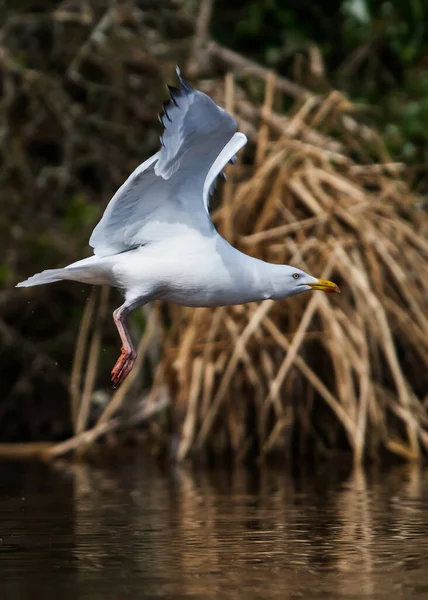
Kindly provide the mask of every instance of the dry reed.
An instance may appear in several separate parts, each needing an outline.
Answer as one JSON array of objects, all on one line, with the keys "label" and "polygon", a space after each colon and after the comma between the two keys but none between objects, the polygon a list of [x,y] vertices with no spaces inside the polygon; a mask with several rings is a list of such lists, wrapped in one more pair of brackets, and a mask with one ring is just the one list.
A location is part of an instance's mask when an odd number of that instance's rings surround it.
[{"label": "dry reed", "polygon": [[[406,166],[392,163],[378,134],[353,120],[353,105],[337,91],[324,98],[305,95],[286,119],[273,111],[278,91],[275,74],[262,74],[267,86],[263,108],[253,105],[229,72],[221,99],[219,85],[203,88],[234,113],[251,142],[245,166],[241,155],[237,165],[228,171],[229,179],[222,191],[222,201],[212,217],[220,232],[244,251],[269,261],[291,264],[340,283],[343,293],[339,298],[316,293],[285,301],[206,309],[169,308],[171,323],[143,420],[165,408],[169,402],[155,402],[167,376],[175,425],[178,429],[177,459],[209,453],[230,453],[239,461],[255,450],[260,459],[272,453],[290,458],[350,448],[356,463],[378,456],[382,449],[412,460],[428,449],[428,418],[424,396],[428,380],[428,319],[426,315],[428,287],[428,243],[424,235],[416,198],[403,177]],[[83,358],[94,300],[90,298],[77,345],[72,387],[72,400],[75,437],[43,453],[51,457],[84,447],[120,424],[116,414],[137,375],[137,367],[115,395],[92,430],[85,431],[89,400],[94,384],[105,298],[99,308],[83,392],[79,393]],[[153,329],[150,321],[140,344],[140,365],[149,348]]]},{"label": "dry reed", "polygon": [[[266,101],[261,111],[250,104],[241,88],[231,85],[229,74],[226,85],[228,105],[256,144],[254,166],[239,165],[228,172],[230,178],[223,190],[224,200],[213,216],[217,228],[245,252],[273,262],[288,263],[339,282],[343,292],[339,298],[313,294],[278,303],[267,301],[257,305],[195,310],[176,307],[171,308],[173,325],[163,363],[169,375],[175,412],[183,418],[178,458],[200,455],[202,450],[220,453],[227,451],[242,460],[252,448],[261,456],[272,452],[295,456],[349,447],[357,464],[367,457],[375,458],[384,449],[411,460],[428,450],[427,413],[424,395],[428,381],[428,331],[427,304],[428,242],[424,239],[417,200],[403,178],[404,165],[393,164],[379,136],[352,120],[353,105],[337,91],[324,98],[311,97],[301,102],[287,119],[273,113],[275,76],[266,76]],[[218,86],[204,88],[220,100]],[[229,93],[238,90],[233,101]]]},{"label": "dry reed", "polygon": [[[201,2],[187,73],[215,72],[214,65],[223,64],[229,70],[224,87],[219,80],[197,84],[234,114],[251,142],[231,169],[213,218],[220,232],[245,252],[273,262],[294,264],[316,275],[329,276],[340,284],[343,294],[332,298],[316,293],[281,302],[213,309],[168,308],[170,324],[161,335],[163,354],[153,376],[152,391],[147,396],[131,387],[138,375],[137,367],[113,397],[91,430],[86,428],[95,421],[92,408],[108,294],[91,295],[81,325],[69,388],[74,437],[54,447],[30,444],[16,452],[54,456],[84,448],[106,433],[123,426],[139,424],[165,408],[173,397],[172,414],[178,436],[177,457],[199,456],[201,451],[228,452],[241,461],[253,450],[261,457],[275,452],[290,457],[350,447],[356,463],[379,454],[382,449],[412,460],[428,450],[428,316],[428,248],[426,220],[406,179],[407,166],[392,161],[377,131],[357,121],[362,111],[336,90],[323,98],[209,39],[210,0]],[[25,184],[20,193],[35,224],[45,226],[45,220],[37,220],[41,197],[46,204],[66,195],[65,189],[87,189],[76,175],[84,165],[102,173],[106,164],[115,165],[105,190],[115,187],[141,153],[141,127],[152,121],[156,82],[187,52],[185,43],[167,43],[158,32],[156,10],[102,5],[98,7],[9,16],[2,27],[1,69],[6,76],[4,109],[15,115],[14,100],[27,97],[28,118],[14,130],[12,119],[0,139],[4,153],[3,178],[11,182],[4,196],[13,207],[15,173],[19,172]],[[65,390],[68,383],[50,357],[0,319],[0,331],[5,347],[20,347],[24,358],[24,372],[2,405],[3,414],[20,390],[31,389],[31,377],[44,366],[50,369]],[[40,169],[27,149],[37,140],[63,140],[57,151],[61,163],[44,167],[35,180],[30,175]],[[152,317],[139,345],[140,367],[155,344]],[[49,22],[57,44],[55,67],[52,71],[50,44],[43,42]],[[287,117],[277,110],[284,94],[297,103]],[[131,394],[142,400],[132,418],[121,412],[130,406]],[[255,102],[246,89],[257,90],[266,85],[264,102]],[[165,12],[176,32],[180,15],[178,9]],[[42,42],[27,44],[26,40],[39,35]],[[27,45],[34,55],[26,67]],[[65,243],[55,240],[58,248],[70,245],[71,235]],[[165,394],[165,375],[171,395]],[[18,39],[26,41],[18,53]],[[0,452],[12,453],[10,444]],[[99,71],[100,81],[90,78]]]}]

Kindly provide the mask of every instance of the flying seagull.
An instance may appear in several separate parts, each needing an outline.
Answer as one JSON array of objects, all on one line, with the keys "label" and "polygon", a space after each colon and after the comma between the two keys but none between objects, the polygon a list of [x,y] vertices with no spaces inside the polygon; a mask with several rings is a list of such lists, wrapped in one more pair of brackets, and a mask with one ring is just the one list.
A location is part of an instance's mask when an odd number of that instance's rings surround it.
[{"label": "flying seagull", "polygon": [[340,292],[338,286],[329,281],[316,278],[295,267],[268,263],[240,252],[218,234],[209,216],[209,200],[217,178],[228,163],[235,161],[236,154],[247,142],[246,135],[237,131],[237,123],[230,114],[216,104],[205,94],[192,88],[181,76],[177,67],[180,88],[168,87],[171,99],[165,103],[159,118],[164,127],[160,150],[137,168],[113,196],[90,238],[93,255],[62,268],[45,270],[20,283],[16,287],[25,287],[65,280],[71,280],[91,284],[115,286],[123,290],[125,301],[112,315],[122,342],[121,354],[112,371],[112,382],[117,386],[128,376],[135,362],[136,354],[128,329],[128,316],[138,307],[158,298],[181,305],[195,307],[212,307],[238,304],[268,299],[280,300],[310,290]]}]

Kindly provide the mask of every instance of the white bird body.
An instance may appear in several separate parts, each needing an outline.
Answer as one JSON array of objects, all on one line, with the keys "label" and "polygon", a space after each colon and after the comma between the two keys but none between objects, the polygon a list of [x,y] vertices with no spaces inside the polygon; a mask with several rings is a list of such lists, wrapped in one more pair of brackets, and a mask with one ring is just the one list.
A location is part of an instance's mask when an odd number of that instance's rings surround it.
[{"label": "white bird body", "polygon": [[[207,307],[240,304],[270,298],[275,299],[284,298],[294,293],[287,286],[290,277],[297,272],[305,275],[301,270],[284,265],[270,264],[245,254],[233,247],[213,229],[210,236],[202,235],[197,231],[178,227],[175,235],[124,253],[105,257],[92,256],[74,263],[64,269],[63,278],[87,283],[106,284],[125,290],[125,297],[128,302],[133,302],[141,298],[161,299],[180,305],[194,307]],[[316,283],[318,279],[308,276],[308,283]]]},{"label": "white bird body", "polygon": [[318,279],[292,266],[270,264],[247,255],[234,248],[218,234],[209,216],[209,197],[218,176],[247,141],[245,135],[236,131],[236,121],[204,94],[195,90],[182,80],[178,70],[180,89],[170,88],[171,101],[164,106],[165,127],[161,150],[140,165],[129,177],[112,198],[89,240],[95,254],[61,269],[51,269],[35,275],[17,286],[25,287],[63,280],[70,280],[99,285],[107,284],[123,289],[126,302],[112,314],[123,343],[122,353],[113,370],[112,377],[115,384],[121,383],[133,367],[136,355],[127,327],[127,317],[137,306],[159,298],[185,306],[210,307],[245,303],[270,298],[277,300],[309,290],[339,291],[334,283]]}]

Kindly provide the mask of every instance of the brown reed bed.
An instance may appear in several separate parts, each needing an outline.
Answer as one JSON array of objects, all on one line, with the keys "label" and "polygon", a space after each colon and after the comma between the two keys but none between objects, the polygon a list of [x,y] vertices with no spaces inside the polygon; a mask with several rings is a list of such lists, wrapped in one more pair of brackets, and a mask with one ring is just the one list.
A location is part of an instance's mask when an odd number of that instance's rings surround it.
[{"label": "brown reed bed", "polygon": [[[178,458],[228,452],[241,461],[251,452],[262,458],[276,453],[290,458],[350,448],[357,463],[386,451],[413,460],[427,451],[428,361],[427,311],[428,263],[427,221],[411,178],[416,171],[392,161],[378,133],[360,121],[365,110],[335,91],[323,98],[208,39],[210,1],[205,0],[196,29],[187,72],[195,79],[203,69],[214,74],[218,65],[230,71],[224,80],[199,81],[198,86],[235,114],[250,142],[228,173],[229,180],[220,191],[214,220],[221,234],[247,253],[275,262],[290,263],[340,283],[342,296],[330,298],[318,292],[278,303],[270,302],[210,310],[158,306],[146,314],[148,324],[140,340],[138,365],[96,417],[93,410],[96,387],[106,388],[107,380],[101,377],[103,336],[110,308],[106,289],[91,295],[82,320],[70,381],[47,354],[0,318],[0,328],[5,347],[18,348],[23,356],[21,373],[1,408],[16,404],[20,394],[34,396],[34,377],[46,367],[64,391],[68,385],[74,437],[50,448],[32,444],[16,452],[54,456],[75,450],[80,452],[110,432],[149,423],[162,443],[168,443],[171,423],[178,436]],[[80,242],[76,231],[64,238],[64,228],[51,215],[52,225],[39,207],[72,202],[75,193],[84,191],[87,205],[107,197],[142,157],[141,140],[152,148],[154,107],[159,104],[154,84],[188,54],[188,38],[165,44],[154,25],[157,5],[145,12],[93,3],[93,11],[65,11],[10,16],[2,27],[1,73],[7,90],[2,109],[11,132],[0,139],[3,152],[4,214],[14,209],[3,230],[4,239],[19,208],[35,230],[48,231],[56,256],[60,252],[63,265],[75,258]],[[48,141],[59,157],[41,169],[39,152],[27,150],[40,141]],[[108,183],[90,194],[81,166]],[[142,394],[139,370],[150,358],[151,389]],[[45,29],[53,32],[57,51],[52,65],[50,45],[44,45]],[[2,307],[17,303],[14,289],[2,296]],[[282,95],[296,102],[286,116],[282,112]],[[36,404],[27,418],[33,424],[42,409]],[[175,27],[180,16],[178,11],[164,14]],[[58,405],[56,396],[50,406],[43,396],[43,411]],[[17,194],[14,182],[18,172],[23,182]],[[194,29],[184,20],[181,25],[190,37]],[[28,97],[29,111],[23,111],[19,102]],[[0,447],[0,453],[14,453],[10,445]],[[152,419],[170,410],[171,419]],[[40,44],[26,44],[27,40],[40,37]],[[20,60],[31,49],[31,61]],[[86,241],[88,224],[81,228]],[[17,252],[12,242],[11,261]],[[49,307],[57,305],[53,295]]]},{"label": "brown reed bed", "polygon": [[[249,151],[236,169],[231,169],[214,220],[219,230],[245,252],[273,262],[291,264],[339,283],[344,293],[334,298],[318,293],[277,303],[268,300],[258,304],[212,309],[171,308],[172,326],[162,364],[169,375],[174,410],[181,424],[178,457],[198,456],[204,449],[215,453],[230,452],[239,460],[255,449],[259,457],[274,453],[290,457],[350,448],[356,463],[385,450],[412,460],[428,449],[427,415],[428,353],[428,247],[417,199],[402,176],[405,165],[391,163],[380,138],[371,130],[368,144],[367,131],[354,120],[355,107],[337,91],[326,98],[310,98],[299,104],[287,118],[272,114],[276,77],[268,79],[265,105],[261,110],[250,105],[239,91],[231,97],[232,82],[226,79],[226,102],[255,142],[254,163],[247,165]],[[261,114],[266,118],[248,123],[242,115]]]},{"label": "brown reed bed", "polygon": [[[210,50],[239,70],[239,83],[230,72],[223,81],[201,81],[199,86],[235,115],[251,143],[239,156],[238,164],[228,170],[229,179],[221,191],[212,217],[221,234],[245,252],[272,262],[291,264],[339,283],[343,293],[339,298],[315,293],[277,303],[271,302],[213,309],[190,309],[168,305],[168,326],[157,306],[139,343],[139,363],[123,386],[116,391],[92,428],[88,426],[101,352],[102,330],[108,305],[108,291],[102,289],[97,306],[94,294],[89,298],[77,341],[70,386],[71,410],[74,438],[40,451],[47,457],[87,449],[101,436],[124,427],[137,427],[169,408],[178,442],[177,458],[228,453],[243,461],[250,453],[261,458],[275,454],[286,458],[328,454],[336,450],[350,449],[356,462],[377,457],[383,450],[413,460],[428,450],[428,316],[428,242],[426,238],[426,219],[409,182],[409,169],[402,163],[393,163],[376,131],[358,122],[361,109],[335,90],[325,98],[294,90],[295,107],[285,116],[275,111],[283,95],[291,93],[284,81],[263,69],[239,64],[216,45]],[[141,392],[132,387],[156,337],[162,353],[154,373],[152,388],[130,412],[125,406]],[[263,80],[265,100],[261,107],[254,99],[254,89],[260,91],[259,79]],[[155,428],[163,441],[169,424]]]},{"label": "brown reed bed", "polygon": [[[279,455],[288,459],[329,454],[346,449],[351,451],[356,464],[388,452],[413,461],[428,451],[427,409],[428,361],[428,243],[417,196],[405,180],[406,166],[391,162],[380,138],[355,120],[355,107],[337,91],[325,98],[311,97],[300,102],[286,118],[272,112],[277,92],[275,75],[267,76],[264,107],[252,105],[229,73],[223,87],[206,84],[206,90],[214,95],[223,89],[226,107],[234,112],[252,142],[229,173],[213,218],[220,232],[245,252],[273,262],[291,264],[339,283],[343,293],[338,297],[315,293],[276,303],[269,300],[259,303],[210,310],[168,306],[168,327],[160,319],[159,309],[152,312],[139,346],[139,363],[121,388],[117,390],[93,429],[87,430],[88,414],[100,352],[100,333],[107,301],[106,292],[102,292],[92,339],[89,344],[90,317],[94,310],[94,298],[90,297],[77,343],[71,389],[75,437],[42,453],[50,458],[73,450],[81,452],[99,437],[123,424],[116,412],[129,401],[131,389],[157,329],[162,341],[162,356],[156,368],[152,388],[129,425],[138,425],[169,407],[178,439],[177,459],[227,453],[239,461],[255,454],[260,458]],[[85,346],[89,345],[87,364],[82,358]]]}]

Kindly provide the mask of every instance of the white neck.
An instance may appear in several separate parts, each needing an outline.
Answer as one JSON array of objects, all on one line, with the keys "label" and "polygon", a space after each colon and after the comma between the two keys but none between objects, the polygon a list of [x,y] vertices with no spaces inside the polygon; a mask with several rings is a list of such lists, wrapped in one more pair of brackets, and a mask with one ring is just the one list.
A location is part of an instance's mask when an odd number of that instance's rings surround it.
[{"label": "white neck", "polygon": [[279,300],[298,293],[292,283],[291,275],[295,268],[288,265],[275,264],[266,262],[247,255],[235,249],[234,250],[238,255],[236,263],[236,285],[245,290],[247,294],[251,297],[253,301],[270,298],[274,300]]}]

